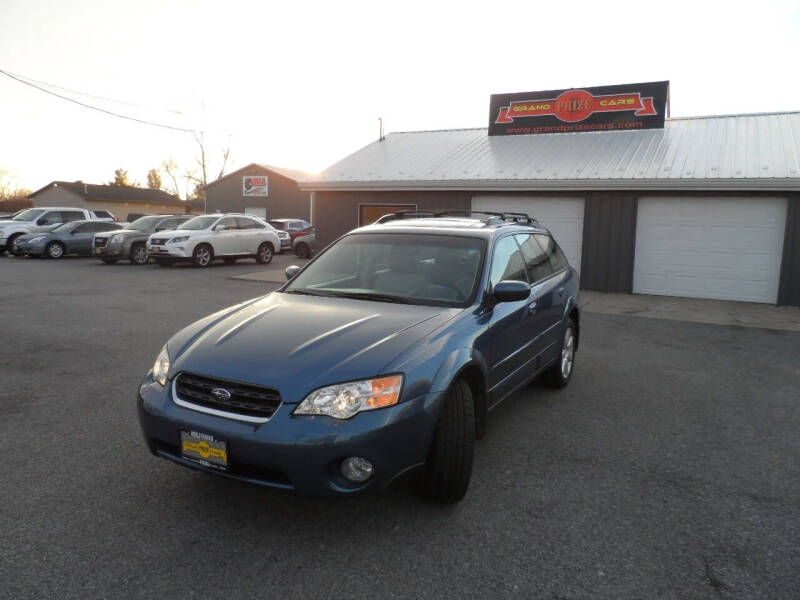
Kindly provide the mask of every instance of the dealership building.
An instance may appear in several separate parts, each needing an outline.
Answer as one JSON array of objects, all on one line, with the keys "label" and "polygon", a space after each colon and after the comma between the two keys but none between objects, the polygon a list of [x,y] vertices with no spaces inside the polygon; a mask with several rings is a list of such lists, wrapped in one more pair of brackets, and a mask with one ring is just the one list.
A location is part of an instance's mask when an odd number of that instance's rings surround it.
[{"label": "dealership building", "polygon": [[299,189],[298,181],[309,176],[301,171],[252,163],[206,185],[203,190],[205,196],[207,212],[232,212],[245,213],[267,219],[286,218],[295,218],[308,221],[310,217],[310,193]]},{"label": "dealership building", "polygon": [[551,230],[580,275],[583,289],[731,300],[800,306],[800,112],[667,118],[668,82],[493,96],[489,128],[392,133],[341,160],[312,179],[300,182],[300,189],[312,193],[312,212],[319,245],[324,245],[357,226],[371,223],[380,215],[401,210],[449,209],[527,212]]}]

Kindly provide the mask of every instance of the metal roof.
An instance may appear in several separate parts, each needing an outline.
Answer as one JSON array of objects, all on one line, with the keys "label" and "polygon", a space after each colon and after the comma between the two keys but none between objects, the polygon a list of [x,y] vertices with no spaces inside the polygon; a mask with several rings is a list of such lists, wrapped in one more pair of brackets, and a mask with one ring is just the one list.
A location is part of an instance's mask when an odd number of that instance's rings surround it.
[{"label": "metal roof", "polygon": [[416,189],[524,190],[623,189],[800,189],[800,112],[676,118],[667,120],[664,129],[630,131],[498,136],[488,136],[486,128],[392,133],[347,157],[315,176],[300,182],[301,189],[313,190]]}]

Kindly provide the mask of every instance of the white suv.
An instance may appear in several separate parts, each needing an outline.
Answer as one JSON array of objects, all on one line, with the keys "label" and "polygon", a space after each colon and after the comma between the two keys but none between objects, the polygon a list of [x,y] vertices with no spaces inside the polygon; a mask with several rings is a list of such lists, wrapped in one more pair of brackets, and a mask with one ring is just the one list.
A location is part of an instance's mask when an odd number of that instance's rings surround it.
[{"label": "white suv", "polygon": [[45,208],[32,208],[22,211],[9,220],[0,220],[0,255],[6,250],[11,250],[15,239],[22,235],[38,232],[47,232],[64,223],[81,220],[92,220],[98,218],[90,211],[85,209],[72,207],[47,207]]},{"label": "white suv", "polygon": [[249,215],[229,213],[197,216],[182,224],[175,230],[158,232],[151,235],[147,243],[148,256],[161,266],[167,266],[179,261],[191,261],[195,266],[206,267],[216,258],[221,258],[230,265],[240,258],[253,257],[260,264],[270,263],[274,254],[281,247],[279,237],[275,229],[261,219]]}]

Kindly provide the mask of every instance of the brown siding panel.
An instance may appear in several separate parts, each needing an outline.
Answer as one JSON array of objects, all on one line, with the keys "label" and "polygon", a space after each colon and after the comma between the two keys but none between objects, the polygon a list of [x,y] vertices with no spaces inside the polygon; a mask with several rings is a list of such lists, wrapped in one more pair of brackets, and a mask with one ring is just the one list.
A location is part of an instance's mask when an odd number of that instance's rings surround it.
[{"label": "brown siding panel", "polygon": [[315,192],[315,205],[314,224],[316,228],[316,239],[318,248],[324,247],[342,235],[358,226],[359,204],[416,204],[419,210],[426,210],[438,208],[451,209],[469,209],[471,193],[460,191],[424,192],[404,191],[392,192],[350,191]]},{"label": "brown siding panel", "polygon": [[583,242],[581,264],[581,287],[587,289],[616,292],[631,292],[632,288],[636,227],[637,196],[632,193],[604,193],[596,192],[586,194],[584,220]]},{"label": "brown siding panel", "polygon": [[[209,185],[206,189],[207,212],[243,212],[248,207],[265,207],[268,219],[283,218],[297,218],[308,220],[310,216],[310,192],[301,191],[295,181],[271,170],[256,166],[248,169],[242,169],[241,172]],[[269,177],[267,197],[244,196],[242,192],[242,177],[248,175],[265,175]]]},{"label": "brown siding panel", "polygon": [[793,306],[800,306],[800,193],[789,193],[787,197],[787,214],[778,297],[778,305]]}]

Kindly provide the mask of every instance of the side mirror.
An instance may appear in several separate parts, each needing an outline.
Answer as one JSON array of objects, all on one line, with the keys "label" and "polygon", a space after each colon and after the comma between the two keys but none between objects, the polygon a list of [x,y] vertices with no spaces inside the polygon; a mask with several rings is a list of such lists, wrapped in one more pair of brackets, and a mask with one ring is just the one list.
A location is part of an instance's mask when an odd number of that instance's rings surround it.
[{"label": "side mirror", "polygon": [[35,223],[40,226],[48,225],[49,223],[48,219],[44,218],[41,218]]},{"label": "side mirror", "polygon": [[224,229],[224,225],[218,224],[212,228],[212,231],[217,232]]},{"label": "side mirror", "polygon": [[527,299],[530,295],[530,288],[527,283],[519,281],[504,280],[495,285],[493,291],[493,296],[496,302],[513,302]]},{"label": "side mirror", "polygon": [[299,266],[294,265],[287,267],[285,270],[286,279],[291,280],[301,269]]}]

